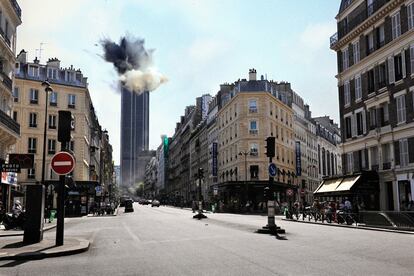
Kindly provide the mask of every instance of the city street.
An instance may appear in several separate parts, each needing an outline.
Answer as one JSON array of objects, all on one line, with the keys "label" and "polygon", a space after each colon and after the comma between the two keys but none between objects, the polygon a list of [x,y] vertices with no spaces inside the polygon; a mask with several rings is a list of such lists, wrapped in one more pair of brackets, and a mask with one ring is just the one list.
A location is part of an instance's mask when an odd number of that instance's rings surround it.
[{"label": "city street", "polygon": [[[277,223],[287,230],[286,240],[278,240],[271,236],[252,233],[266,223],[266,217],[253,215],[207,214],[209,218],[201,221],[192,219],[192,211],[162,206],[158,208],[135,204],[135,213],[125,213],[121,207],[117,217],[87,217],[70,220],[66,225],[66,237],[75,236],[89,239],[92,243],[89,251],[78,255],[32,261],[0,261],[0,275],[351,275],[411,275],[414,268],[411,251],[414,245],[414,235],[361,230],[296,223],[277,220]],[[54,236],[54,230],[44,234]]]}]

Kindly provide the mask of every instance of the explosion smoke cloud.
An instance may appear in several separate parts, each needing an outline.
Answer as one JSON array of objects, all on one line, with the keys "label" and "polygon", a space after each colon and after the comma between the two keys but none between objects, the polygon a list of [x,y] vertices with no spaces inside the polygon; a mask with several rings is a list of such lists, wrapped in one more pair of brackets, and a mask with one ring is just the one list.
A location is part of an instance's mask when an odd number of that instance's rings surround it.
[{"label": "explosion smoke cloud", "polygon": [[158,88],[162,84],[168,80],[163,74],[159,73],[153,63],[152,55],[154,51],[153,49],[146,50],[144,46],[144,39],[134,38],[130,36],[126,36],[121,38],[119,44],[116,43],[109,39],[105,39],[101,41],[104,52],[104,60],[113,64],[119,75],[119,79],[123,85],[131,91],[140,94],[146,91],[152,91]]}]

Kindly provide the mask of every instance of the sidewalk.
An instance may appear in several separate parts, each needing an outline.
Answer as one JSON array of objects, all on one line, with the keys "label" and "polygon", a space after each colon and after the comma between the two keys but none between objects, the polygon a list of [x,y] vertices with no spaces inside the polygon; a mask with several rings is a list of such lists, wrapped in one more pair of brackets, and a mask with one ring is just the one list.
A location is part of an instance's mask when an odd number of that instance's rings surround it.
[{"label": "sidewalk", "polygon": [[304,223],[311,224],[321,225],[334,227],[353,228],[351,229],[369,230],[373,231],[390,232],[394,233],[409,234],[414,235],[414,231],[409,231],[398,229],[385,228],[368,226],[360,224],[356,224],[350,225],[334,223],[326,223],[328,222],[323,223],[320,221],[314,222],[316,221],[308,221],[307,219],[303,220],[299,219],[300,220],[282,218],[282,220],[292,222]]},{"label": "sidewalk", "polygon": [[[24,232],[23,230],[8,230],[0,229],[0,238],[5,237],[21,236],[25,233]],[[43,231],[47,231],[56,228],[56,221],[58,220],[55,220],[51,223],[45,223],[44,226]]]},{"label": "sidewalk", "polygon": [[27,245],[23,244],[21,237],[9,237],[0,239],[0,260],[30,260],[39,259],[77,254],[88,250],[91,243],[87,240],[74,237],[66,237],[63,246],[55,246],[55,239],[45,238],[39,243]]}]

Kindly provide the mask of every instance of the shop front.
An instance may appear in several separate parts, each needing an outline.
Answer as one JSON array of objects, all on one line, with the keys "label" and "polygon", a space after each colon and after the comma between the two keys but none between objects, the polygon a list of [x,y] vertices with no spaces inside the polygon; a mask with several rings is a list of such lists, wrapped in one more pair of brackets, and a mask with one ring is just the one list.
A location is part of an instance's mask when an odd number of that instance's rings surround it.
[{"label": "shop front", "polygon": [[397,174],[397,184],[398,202],[399,210],[402,211],[413,211],[414,209],[414,200],[413,196],[414,186],[414,173],[408,172],[410,173],[403,173]]},{"label": "shop front", "polygon": [[25,195],[18,191],[17,190],[18,185],[17,184],[17,175],[16,173],[8,172],[1,172],[0,198],[3,207],[2,207],[6,212],[10,212],[14,202],[14,200],[19,199],[19,200]]},{"label": "shop front", "polygon": [[[266,200],[264,196],[264,188],[268,186],[269,181],[229,181],[213,187],[214,200],[218,205],[220,211],[227,212],[233,212],[238,213],[246,210],[246,203],[248,203],[249,210],[255,212],[266,212]],[[281,206],[291,200],[295,199],[290,197],[286,194],[287,188],[297,192],[297,186],[279,182],[275,182],[270,188],[270,193]]]},{"label": "shop front", "polygon": [[355,208],[359,207],[365,210],[379,210],[379,178],[377,172],[373,171],[364,171],[364,172],[351,175],[341,176],[330,178],[325,178],[314,192],[314,198],[319,200],[320,202],[329,201],[342,202],[348,199],[351,201],[353,207]]}]

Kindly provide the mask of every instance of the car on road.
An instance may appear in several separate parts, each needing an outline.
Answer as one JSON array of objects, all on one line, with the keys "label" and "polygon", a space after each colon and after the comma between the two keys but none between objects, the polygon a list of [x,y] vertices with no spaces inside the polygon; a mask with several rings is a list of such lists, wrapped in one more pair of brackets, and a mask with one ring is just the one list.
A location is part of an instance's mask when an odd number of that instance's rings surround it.
[{"label": "car on road", "polygon": [[123,211],[128,212],[134,212],[133,204],[133,200],[132,199],[128,199],[126,200],[125,201],[125,210]]},{"label": "car on road", "polygon": [[124,196],[126,195],[120,197],[120,207],[125,207],[125,201],[131,199],[129,196]]},{"label": "car on road", "polygon": [[160,207],[160,202],[157,200],[152,200],[151,205],[151,207]]}]

